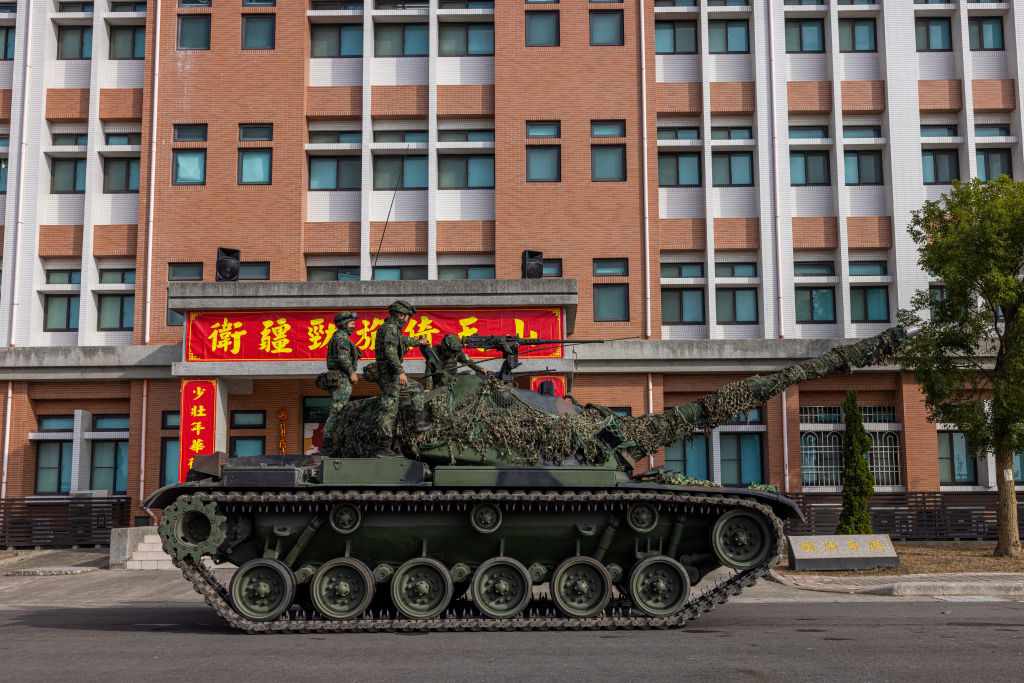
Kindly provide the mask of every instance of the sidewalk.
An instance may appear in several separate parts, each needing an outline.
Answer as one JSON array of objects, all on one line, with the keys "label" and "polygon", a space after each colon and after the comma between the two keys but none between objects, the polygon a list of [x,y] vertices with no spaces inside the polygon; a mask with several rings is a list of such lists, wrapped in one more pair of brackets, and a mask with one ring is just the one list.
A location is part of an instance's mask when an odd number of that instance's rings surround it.
[{"label": "sidewalk", "polygon": [[805,590],[855,594],[898,596],[926,596],[967,595],[1024,598],[1024,573],[976,573],[849,576],[830,576],[824,572],[820,574],[784,574],[772,571],[770,577],[773,581]]}]

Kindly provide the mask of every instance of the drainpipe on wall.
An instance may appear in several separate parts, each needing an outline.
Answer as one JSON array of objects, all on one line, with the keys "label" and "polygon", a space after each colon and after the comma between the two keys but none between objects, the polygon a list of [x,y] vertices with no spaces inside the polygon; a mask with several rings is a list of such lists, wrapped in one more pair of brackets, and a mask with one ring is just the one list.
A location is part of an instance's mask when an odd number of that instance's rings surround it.
[{"label": "drainpipe on wall", "polygon": [[[650,230],[648,172],[648,152],[647,91],[645,17],[645,0],[640,0],[639,5],[640,53],[641,109],[642,154],[641,161],[642,194],[643,198],[644,272],[645,337],[649,339],[652,333],[651,316],[651,295]],[[648,378],[649,388],[651,380],[649,374]],[[653,402],[650,407],[653,411]]]},{"label": "drainpipe on wall", "polygon": [[160,0],[155,1],[155,20],[153,50],[153,86],[151,108],[151,132],[146,239],[146,278],[144,343],[149,344],[151,336],[151,308],[153,245],[153,234],[155,187],[156,145],[158,129],[157,123],[159,75],[161,8]]},{"label": "drainpipe on wall", "polygon": [[[23,42],[24,42],[25,66],[22,80],[21,129],[19,133],[20,141],[18,155],[19,160],[17,181],[18,185],[16,213],[14,231],[14,246],[12,250],[13,266],[12,276],[11,311],[9,326],[9,346],[15,346],[15,333],[18,305],[18,291],[20,264],[21,259],[19,258],[20,242],[23,230],[23,206],[25,173],[24,168],[27,144],[25,131],[28,103],[27,87],[29,74],[31,70],[31,56],[29,39],[31,32],[33,8],[31,0],[26,0],[26,23]],[[7,453],[5,444],[4,480],[6,483],[6,459]]]}]

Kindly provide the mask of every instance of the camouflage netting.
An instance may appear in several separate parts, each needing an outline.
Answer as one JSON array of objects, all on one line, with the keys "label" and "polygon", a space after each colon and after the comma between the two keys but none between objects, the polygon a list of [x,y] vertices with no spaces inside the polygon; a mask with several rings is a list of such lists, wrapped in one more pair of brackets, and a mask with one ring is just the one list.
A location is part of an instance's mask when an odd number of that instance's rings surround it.
[{"label": "camouflage netting", "polygon": [[[794,384],[882,362],[889,357],[907,337],[903,328],[897,327],[852,345],[835,347],[827,354],[792,365],[777,373],[733,382],[687,405],[676,407],[661,414],[648,414],[636,418],[619,416],[607,408],[592,404],[584,406],[580,414],[556,415],[538,411],[493,377],[482,383],[477,390],[456,405],[453,393],[445,388],[426,393],[433,426],[422,438],[409,432],[410,417],[404,408],[400,414],[397,426],[397,441],[404,452],[415,457],[421,452],[445,449],[451,461],[498,464],[559,465],[573,459],[592,465],[604,465],[616,452],[634,461],[678,440],[691,438],[696,431],[709,431],[762,404]],[[336,457],[373,457],[378,441],[379,398],[351,402],[342,414],[341,430]]]}]

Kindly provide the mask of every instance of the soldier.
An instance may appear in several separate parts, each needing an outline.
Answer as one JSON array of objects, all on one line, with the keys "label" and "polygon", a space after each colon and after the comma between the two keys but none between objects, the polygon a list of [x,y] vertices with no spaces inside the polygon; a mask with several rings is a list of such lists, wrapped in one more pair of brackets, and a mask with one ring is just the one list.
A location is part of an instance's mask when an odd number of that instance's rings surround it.
[{"label": "soldier", "polygon": [[422,385],[408,379],[403,366],[403,358],[413,345],[429,345],[428,341],[422,337],[418,339],[404,335],[402,330],[416,310],[414,306],[404,300],[396,300],[389,308],[389,317],[377,331],[375,342],[376,363],[379,369],[378,383],[382,392],[379,431],[378,457],[399,457],[390,447],[394,434],[394,428],[397,417],[400,390],[405,390],[411,395],[416,431],[425,431],[429,428],[424,413],[425,399]]},{"label": "soldier", "polygon": [[347,403],[351,395],[353,385],[359,380],[356,373],[357,362],[362,356],[361,352],[350,339],[350,335],[354,332],[358,316],[355,312],[341,311],[334,318],[336,330],[328,343],[326,363],[329,374],[336,371],[337,375],[331,387],[331,400],[329,416],[325,424],[323,440],[324,452],[329,454],[333,449],[336,438],[338,415]]},{"label": "soldier", "polygon": [[454,380],[459,364],[463,365],[478,373],[487,374],[480,366],[471,360],[463,350],[463,343],[456,334],[446,334],[438,345],[433,346],[433,353],[427,355],[425,384],[428,390],[445,385]]}]

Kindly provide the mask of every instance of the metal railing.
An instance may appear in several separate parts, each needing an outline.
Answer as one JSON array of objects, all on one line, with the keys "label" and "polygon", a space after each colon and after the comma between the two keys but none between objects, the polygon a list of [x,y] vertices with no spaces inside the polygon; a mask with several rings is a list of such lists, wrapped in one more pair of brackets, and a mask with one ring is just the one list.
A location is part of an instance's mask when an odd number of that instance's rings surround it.
[{"label": "metal railing", "polygon": [[109,497],[99,497],[73,496],[56,498],[0,499],[0,548],[13,547],[69,547],[75,545],[107,545],[110,541],[110,532],[113,528],[130,526],[131,502],[127,496]]}]

